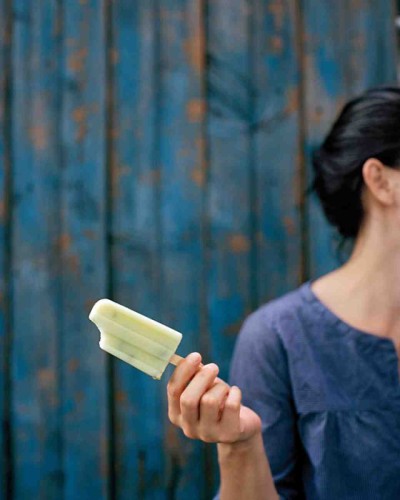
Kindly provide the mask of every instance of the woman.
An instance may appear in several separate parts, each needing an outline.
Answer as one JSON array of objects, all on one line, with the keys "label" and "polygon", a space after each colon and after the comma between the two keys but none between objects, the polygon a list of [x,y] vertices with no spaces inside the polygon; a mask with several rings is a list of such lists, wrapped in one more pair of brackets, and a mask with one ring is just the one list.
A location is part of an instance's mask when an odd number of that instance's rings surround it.
[{"label": "woman", "polygon": [[221,479],[220,500],[296,499],[319,500],[395,500],[400,498],[400,393],[399,370],[400,333],[400,89],[387,87],[370,90],[346,105],[313,159],[315,174],[313,185],[328,219],[343,237],[355,240],[349,261],[336,270],[261,307],[245,321],[237,341],[231,366],[230,386],[217,378],[218,368],[215,364],[199,367],[200,355],[192,352],[175,370],[168,384],[169,418],[190,438],[217,443]]}]

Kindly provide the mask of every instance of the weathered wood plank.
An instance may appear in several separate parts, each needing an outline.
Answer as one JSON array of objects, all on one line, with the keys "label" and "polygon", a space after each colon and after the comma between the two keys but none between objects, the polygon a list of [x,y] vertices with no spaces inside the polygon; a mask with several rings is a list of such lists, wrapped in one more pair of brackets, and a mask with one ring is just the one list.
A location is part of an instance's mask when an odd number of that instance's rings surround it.
[{"label": "weathered wood plank", "polygon": [[9,360],[8,356],[9,348],[9,280],[10,276],[9,267],[9,191],[10,169],[9,105],[10,63],[10,25],[10,10],[6,0],[0,0],[0,7],[0,498],[7,498],[10,484],[9,472],[10,468],[9,443],[9,391],[7,385],[9,378]]},{"label": "weathered wood plank", "polygon": [[300,117],[300,93],[298,47],[299,30],[295,1],[256,0],[254,4],[252,60],[255,98],[252,126],[254,134],[254,163],[255,187],[252,201],[255,213],[254,235],[256,240],[256,282],[252,286],[257,287],[259,305],[296,287],[303,280],[302,231],[302,216],[303,196]]},{"label": "weathered wood plank", "polygon": [[[152,318],[160,319],[159,290],[160,286],[159,217],[158,194],[159,190],[158,125],[158,95],[159,79],[157,59],[159,50],[157,33],[158,13],[156,0],[143,0],[133,3],[129,0],[114,3],[112,22],[112,39],[111,58],[113,65],[113,115],[112,142],[112,287],[114,299]],[[163,438],[163,425],[165,417],[161,412],[163,384],[119,361],[115,361],[115,426],[116,496],[119,500],[138,498],[165,498],[164,475],[165,471],[164,456],[160,451]]]},{"label": "weathered wood plank", "polygon": [[396,49],[395,14],[394,1],[382,2],[378,0],[351,0],[347,4],[347,19],[351,19],[347,38],[348,44],[346,76],[347,88],[349,95],[353,95],[363,91],[367,88],[387,83],[396,83]]},{"label": "weathered wood plank", "polygon": [[16,0],[14,4],[13,69],[12,149],[13,165],[13,227],[12,238],[13,260],[13,330],[14,340],[12,350],[12,425],[14,492],[14,499],[39,498],[60,498],[62,493],[61,470],[58,369],[58,323],[60,314],[58,288],[57,238],[59,223],[58,196],[59,157],[57,148],[58,90],[58,10],[56,1],[42,2],[34,6],[23,1]]},{"label": "weathered wood plank", "polygon": [[[203,25],[201,21],[204,4],[203,0],[160,0],[161,15],[160,24],[161,31],[160,48],[161,79],[162,85],[160,119],[160,158],[161,174],[160,195],[161,205],[162,267],[161,285],[162,311],[161,319],[167,324],[182,332],[184,336],[179,351],[184,355],[194,350],[203,352],[207,363],[206,347],[201,344],[201,335],[206,336],[202,316],[204,311],[203,276],[203,263],[204,253],[201,228],[203,189],[205,178],[204,149],[204,118],[205,108],[203,84],[204,80],[205,62]],[[202,466],[203,443],[189,440],[167,421],[166,396],[164,389],[163,415],[166,421],[166,450],[168,460],[167,497],[183,499],[204,497],[204,472]]]},{"label": "weathered wood plank", "polygon": [[[304,54],[305,98],[306,149],[309,159],[312,148],[319,145],[345,101],[356,94],[372,86],[394,82],[396,67],[396,53],[393,23],[394,15],[392,2],[380,2],[373,0],[354,0],[348,3],[330,3],[313,0],[305,0],[303,7],[305,34]],[[336,267],[339,263],[336,250],[338,241],[334,231],[329,227],[323,216],[318,201],[311,199],[308,206],[309,228],[310,275],[314,277],[323,274]],[[311,181],[311,169],[309,161],[308,180]]]},{"label": "weathered wood plank", "polygon": [[252,93],[250,41],[250,14],[247,1],[243,0],[232,2],[225,0],[216,0],[209,5],[208,44],[209,63],[208,70],[208,91],[209,107],[208,126],[210,167],[208,197],[208,210],[210,225],[210,272],[208,292],[212,359],[221,366],[221,377],[227,377],[231,352],[241,323],[251,309],[251,285],[250,281],[251,231],[251,149],[250,130],[252,115]]},{"label": "weathered wood plank", "polygon": [[[252,74],[251,33],[251,15],[250,4],[245,0],[217,0],[209,3],[208,9],[207,44],[208,61],[207,84],[209,111],[207,118],[209,173],[207,196],[207,216],[209,221],[208,238],[208,287],[207,292],[211,359],[220,366],[220,377],[227,381],[231,356],[237,334],[244,319],[256,305],[256,284],[251,281],[254,245],[252,230],[253,215],[252,206],[254,171],[251,135],[251,125],[254,100]],[[215,490],[218,483],[218,468],[214,454],[211,461],[213,465],[212,486]]]},{"label": "weathered wood plank", "polygon": [[105,217],[106,203],[105,126],[105,37],[104,2],[100,0],[90,0],[83,2],[63,2],[63,16],[64,44],[62,130],[63,168],[61,179],[61,227],[60,246],[62,267],[61,271],[63,300],[62,329],[62,359],[63,459],[65,480],[64,499],[104,499],[108,498],[109,454],[109,442],[107,356],[97,347],[98,331],[89,321],[87,316],[94,302],[105,295],[107,278]]},{"label": "weathered wood plank", "polygon": [[[346,53],[348,49],[346,37],[351,20],[346,18],[345,2],[320,2],[316,0],[304,0],[302,13],[304,30],[303,37],[304,41],[303,48],[304,108],[304,125],[306,137],[305,146],[306,155],[308,160],[307,177],[308,185],[312,180],[310,159],[312,149],[319,144],[347,97],[346,78]],[[336,241],[334,237],[334,232],[327,223],[323,215],[318,201],[314,196],[309,198],[307,205],[308,227],[308,277],[314,278],[338,266],[338,261],[336,257]]]},{"label": "weathered wood plank", "polygon": [[370,16],[374,21],[376,26],[374,33],[377,38],[376,42],[379,48],[379,56],[376,60],[376,67],[371,72],[369,78],[372,79],[374,74],[380,75],[381,79],[380,83],[398,85],[398,76],[397,71],[399,64],[400,47],[398,35],[399,31],[396,27],[396,19],[400,12],[399,4],[394,0],[389,0],[386,2],[381,2],[378,0],[371,0],[373,6],[369,10]]}]

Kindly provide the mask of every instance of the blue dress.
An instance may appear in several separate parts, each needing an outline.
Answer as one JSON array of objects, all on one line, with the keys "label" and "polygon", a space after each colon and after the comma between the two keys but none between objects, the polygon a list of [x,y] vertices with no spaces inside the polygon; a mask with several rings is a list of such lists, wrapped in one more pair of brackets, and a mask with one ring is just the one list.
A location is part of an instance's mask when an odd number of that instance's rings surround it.
[{"label": "blue dress", "polygon": [[321,302],[311,289],[311,282],[306,282],[297,289],[261,307],[247,318],[238,336],[231,364],[229,382],[240,387],[243,394],[243,404],[253,409],[261,417],[264,446],[270,463],[275,484],[281,499],[334,500],[400,500],[400,390],[398,357],[393,341],[352,327],[340,319]]}]

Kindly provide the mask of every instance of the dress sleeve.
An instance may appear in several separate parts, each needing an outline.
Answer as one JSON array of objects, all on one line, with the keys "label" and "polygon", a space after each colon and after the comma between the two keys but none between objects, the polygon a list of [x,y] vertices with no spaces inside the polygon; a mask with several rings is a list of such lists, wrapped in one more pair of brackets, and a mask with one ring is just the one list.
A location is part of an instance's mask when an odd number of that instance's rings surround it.
[{"label": "dress sleeve", "polygon": [[[294,407],[286,352],[281,340],[274,327],[273,320],[268,312],[268,306],[263,307],[249,316],[244,323],[237,339],[230,367],[229,381],[230,385],[236,385],[242,390],[242,404],[252,409],[260,416],[262,423],[263,442],[270,465],[275,485],[281,500],[300,500],[305,498],[303,491],[300,473],[300,462],[301,447],[297,433],[296,418]],[[214,500],[220,499],[218,493]]]}]

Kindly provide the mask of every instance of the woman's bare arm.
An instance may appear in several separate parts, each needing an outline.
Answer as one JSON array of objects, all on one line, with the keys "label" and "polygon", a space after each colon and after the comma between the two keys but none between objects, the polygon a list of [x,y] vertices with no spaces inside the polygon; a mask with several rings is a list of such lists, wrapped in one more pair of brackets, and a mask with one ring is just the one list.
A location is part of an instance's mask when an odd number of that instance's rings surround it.
[{"label": "woman's bare arm", "polygon": [[268,460],[265,452],[261,433],[258,433],[246,441],[230,444],[220,443],[217,445],[221,484],[220,489],[220,500],[279,500],[279,496],[275,488]]}]

